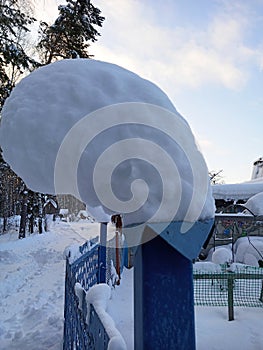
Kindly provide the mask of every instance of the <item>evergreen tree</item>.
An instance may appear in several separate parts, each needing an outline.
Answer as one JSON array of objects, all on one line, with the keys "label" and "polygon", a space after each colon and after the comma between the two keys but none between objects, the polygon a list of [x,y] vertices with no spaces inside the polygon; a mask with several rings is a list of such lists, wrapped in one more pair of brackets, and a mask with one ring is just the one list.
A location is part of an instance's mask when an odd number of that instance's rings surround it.
[{"label": "evergreen tree", "polygon": [[40,36],[40,40],[37,46],[43,64],[48,64],[59,59],[72,58],[89,58],[93,56],[88,53],[89,44],[88,41],[95,42],[100,34],[94,27],[95,26],[101,27],[104,19],[100,14],[101,12],[98,8],[94,7],[89,0],[67,0],[67,4],[58,6],[59,14],[53,25],[49,26],[46,22],[41,22],[39,32]]},{"label": "evergreen tree", "polygon": [[0,79],[1,83],[0,90],[0,112],[6,99],[9,95],[17,80],[21,75],[27,71],[31,71],[37,66],[37,62],[26,53],[23,45],[23,38],[29,31],[29,27],[35,20],[34,18],[22,12],[19,0],[0,0]]}]

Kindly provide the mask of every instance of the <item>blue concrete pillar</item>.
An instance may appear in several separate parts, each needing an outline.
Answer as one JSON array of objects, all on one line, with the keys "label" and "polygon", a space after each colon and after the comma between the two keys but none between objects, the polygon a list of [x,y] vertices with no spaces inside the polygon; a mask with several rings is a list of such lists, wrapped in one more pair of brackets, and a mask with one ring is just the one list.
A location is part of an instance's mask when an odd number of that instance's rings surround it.
[{"label": "blue concrete pillar", "polygon": [[100,226],[100,236],[99,255],[98,259],[99,267],[99,271],[98,282],[101,283],[106,283],[106,254],[107,234],[107,223],[101,223]]},{"label": "blue concrete pillar", "polygon": [[157,235],[156,237],[138,247],[135,255],[134,268],[134,306],[135,350],[195,350],[195,345],[194,304],[193,289],[192,261],[187,258],[180,253],[172,246],[164,240],[161,236]]}]

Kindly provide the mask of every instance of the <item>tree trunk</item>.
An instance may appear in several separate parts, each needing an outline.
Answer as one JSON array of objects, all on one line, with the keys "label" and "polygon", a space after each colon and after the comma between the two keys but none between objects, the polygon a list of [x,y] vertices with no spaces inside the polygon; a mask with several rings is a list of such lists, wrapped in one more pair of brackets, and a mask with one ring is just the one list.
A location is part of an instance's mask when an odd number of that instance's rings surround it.
[{"label": "tree trunk", "polygon": [[38,201],[39,213],[38,224],[38,228],[39,234],[42,234],[43,232],[43,209],[42,200],[42,196],[39,192],[38,197]]},{"label": "tree trunk", "polygon": [[3,218],[3,228],[2,232],[6,232],[7,230],[7,218],[5,215]]},{"label": "tree trunk", "polygon": [[31,234],[34,233],[34,216],[32,212],[31,215],[29,218],[29,231]]},{"label": "tree trunk", "polygon": [[24,191],[22,196],[22,200],[21,217],[20,224],[19,235],[19,239],[21,238],[25,238],[26,230],[27,212],[27,206],[28,192],[26,191]]}]

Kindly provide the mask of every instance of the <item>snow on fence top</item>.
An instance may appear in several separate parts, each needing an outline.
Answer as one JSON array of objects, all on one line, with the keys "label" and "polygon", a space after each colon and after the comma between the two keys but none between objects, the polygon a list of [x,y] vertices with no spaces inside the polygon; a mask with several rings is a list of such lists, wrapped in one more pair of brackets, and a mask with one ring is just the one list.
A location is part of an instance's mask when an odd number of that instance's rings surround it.
[{"label": "snow on fence top", "polygon": [[33,190],[46,193],[70,193],[86,203],[88,211],[99,221],[109,221],[112,214],[123,213],[125,224],[179,220],[183,220],[192,222],[214,217],[214,204],[209,183],[205,161],[197,147],[189,125],[178,113],[166,94],[155,85],[133,73],[116,65],[93,60],[78,59],[60,61],[38,69],[22,80],[14,89],[3,108],[0,135],[4,157],[16,173],[21,176],[28,186]]}]

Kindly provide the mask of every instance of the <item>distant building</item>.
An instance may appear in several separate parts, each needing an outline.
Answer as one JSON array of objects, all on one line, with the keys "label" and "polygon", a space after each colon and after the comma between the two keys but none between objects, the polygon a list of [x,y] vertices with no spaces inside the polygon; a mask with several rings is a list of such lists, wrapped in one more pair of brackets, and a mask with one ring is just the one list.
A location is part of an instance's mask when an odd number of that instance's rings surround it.
[{"label": "distant building", "polygon": [[55,199],[56,198],[48,198],[48,199],[45,203],[43,207],[44,213],[46,214],[50,214],[57,215],[59,213],[58,204]]},{"label": "distant building", "polygon": [[224,210],[233,204],[242,204],[246,202],[250,198],[258,193],[263,192],[263,157],[261,157],[253,163],[253,166],[251,180],[246,181],[242,183],[230,184],[217,184],[212,186],[213,198],[214,196],[217,212]]},{"label": "distant building", "polygon": [[260,178],[263,178],[263,157],[261,157],[253,163],[252,177],[250,178],[253,180]]},{"label": "distant building", "polygon": [[56,196],[59,208],[64,208],[68,209],[68,213],[67,216],[69,214],[77,216],[80,210],[84,210],[86,209],[86,205],[82,202],[73,196],[71,195],[58,195]]}]

